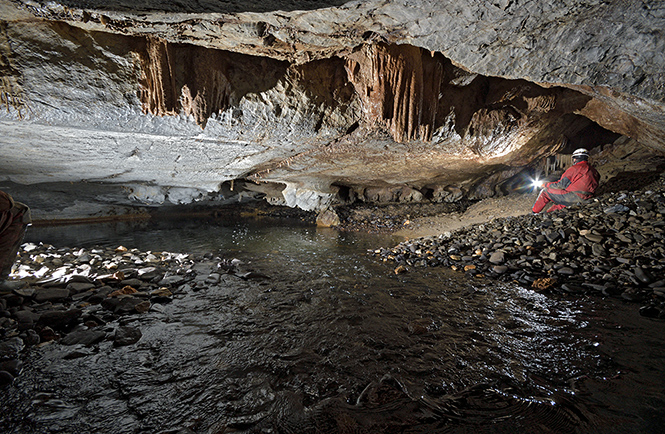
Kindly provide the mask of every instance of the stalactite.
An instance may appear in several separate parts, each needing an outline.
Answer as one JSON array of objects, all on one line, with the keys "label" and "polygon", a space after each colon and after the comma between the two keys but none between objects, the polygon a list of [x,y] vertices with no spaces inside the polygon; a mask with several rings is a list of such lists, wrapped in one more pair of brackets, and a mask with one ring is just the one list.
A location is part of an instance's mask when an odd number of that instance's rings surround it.
[{"label": "stalactite", "polygon": [[21,75],[13,60],[13,55],[9,41],[6,32],[6,23],[0,21],[0,106],[6,107],[7,111],[14,108],[21,119],[30,112],[20,81]]},{"label": "stalactite", "polygon": [[379,123],[388,129],[396,141],[420,140],[427,141],[431,139],[437,111],[438,96],[442,77],[443,65],[428,52],[414,46],[377,44],[368,46],[348,57],[346,67],[348,75],[363,103],[366,120],[369,124]]},{"label": "stalactite", "polygon": [[198,125],[204,127],[211,114],[229,108],[232,91],[229,81],[226,76],[227,62],[223,51],[172,44],[153,38],[148,38],[145,51],[142,56],[142,89],[139,93],[145,112],[160,116],[178,114],[181,110],[185,114],[194,118]]}]

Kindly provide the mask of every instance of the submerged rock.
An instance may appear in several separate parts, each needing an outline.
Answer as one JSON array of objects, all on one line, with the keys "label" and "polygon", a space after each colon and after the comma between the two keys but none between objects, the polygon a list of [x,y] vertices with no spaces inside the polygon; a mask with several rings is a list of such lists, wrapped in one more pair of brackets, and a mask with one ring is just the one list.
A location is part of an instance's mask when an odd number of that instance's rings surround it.
[{"label": "submerged rock", "polygon": [[68,334],[60,340],[60,343],[64,345],[75,345],[79,344],[88,346],[93,345],[101,341],[106,337],[106,333],[102,331],[92,330],[85,328],[76,330]]},{"label": "submerged rock", "polygon": [[134,344],[138,342],[142,336],[141,330],[135,327],[121,326],[116,329],[114,339],[114,346],[126,346]]}]

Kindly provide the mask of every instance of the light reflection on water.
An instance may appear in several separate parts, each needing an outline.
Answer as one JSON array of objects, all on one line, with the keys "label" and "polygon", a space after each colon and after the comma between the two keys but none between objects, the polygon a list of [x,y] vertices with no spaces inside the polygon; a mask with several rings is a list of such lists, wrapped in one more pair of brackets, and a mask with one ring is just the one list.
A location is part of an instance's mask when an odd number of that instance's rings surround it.
[{"label": "light reflection on water", "polygon": [[[125,245],[143,250],[205,253],[242,258],[273,277],[257,284],[230,277],[220,285],[173,301],[163,313],[143,315],[140,321],[144,336],[135,347],[116,349],[104,342],[99,353],[72,360],[62,358],[72,349],[55,346],[45,347],[21,379],[28,389],[47,394],[30,403],[13,395],[37,432],[173,432],[186,426],[193,432],[226,432],[230,430],[254,432],[516,432],[649,432],[664,422],[662,413],[651,410],[665,405],[663,324],[638,317],[637,307],[610,300],[578,299],[544,295],[513,285],[471,278],[444,269],[424,269],[396,276],[391,267],[367,255],[365,251],[398,242],[390,237],[318,229],[302,225],[236,224],[196,221],[174,221],[128,225],[32,228],[28,241],[81,247]],[[27,425],[17,425],[17,433]]]}]

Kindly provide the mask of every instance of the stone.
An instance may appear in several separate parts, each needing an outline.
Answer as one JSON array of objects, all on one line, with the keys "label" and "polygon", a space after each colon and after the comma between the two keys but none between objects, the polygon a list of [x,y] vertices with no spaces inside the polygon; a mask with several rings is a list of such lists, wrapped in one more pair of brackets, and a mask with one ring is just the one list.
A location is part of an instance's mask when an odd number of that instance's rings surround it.
[{"label": "stone", "polygon": [[68,298],[70,293],[69,289],[63,288],[55,288],[45,288],[39,289],[35,291],[34,298],[35,302],[41,303],[49,301],[51,302],[64,300]]},{"label": "stone", "polygon": [[114,346],[126,346],[131,345],[137,343],[141,339],[142,335],[141,330],[135,327],[125,326],[120,326],[115,330],[114,341]]},{"label": "stone", "polygon": [[36,289],[28,287],[23,287],[25,288],[16,289],[13,291],[15,294],[25,298],[31,298],[34,294]]},{"label": "stone", "polygon": [[606,250],[600,244],[594,243],[592,246],[592,254],[597,257],[602,257],[606,256]]},{"label": "stone", "polygon": [[45,326],[47,327],[42,328],[42,329],[39,334],[40,340],[42,342],[46,342],[53,341],[59,339],[59,334],[54,331],[51,327]]},{"label": "stone", "polygon": [[505,253],[502,251],[495,251],[490,255],[489,260],[490,263],[497,265],[501,264],[505,262]]},{"label": "stone", "polygon": [[81,293],[77,293],[71,296],[72,301],[78,301],[83,300],[89,297],[91,297],[96,293],[93,289],[88,291],[82,292]]},{"label": "stone", "polygon": [[619,213],[625,213],[631,210],[629,208],[621,204],[617,204],[606,208],[602,211],[606,214]]},{"label": "stone", "polygon": [[136,278],[133,278],[129,279],[121,280],[120,285],[124,287],[130,286],[128,287],[138,288],[143,284],[143,280]]},{"label": "stone", "polygon": [[560,239],[561,235],[558,231],[549,231],[545,232],[545,237],[550,244],[552,244],[556,242],[556,241]]},{"label": "stone", "polygon": [[30,310],[25,309],[18,311],[14,314],[14,317],[17,321],[19,330],[25,330],[33,327],[34,324],[37,323],[41,315]]},{"label": "stone", "polygon": [[151,296],[158,297],[170,297],[173,295],[171,291],[167,288],[166,287],[162,287],[150,293]]},{"label": "stone", "polygon": [[645,270],[641,267],[635,267],[634,269],[634,273],[638,280],[643,283],[648,284],[654,281],[653,280],[653,279],[649,272]]},{"label": "stone", "polygon": [[99,303],[106,299],[113,291],[113,288],[110,286],[103,286],[93,291],[95,292],[88,298],[88,301],[92,303]]},{"label": "stone", "polygon": [[561,285],[561,289],[568,293],[577,294],[582,293],[584,292],[584,288],[580,286],[568,283],[565,283]]},{"label": "stone", "polygon": [[219,283],[221,277],[219,273],[212,273],[208,275],[205,280],[205,283],[209,284],[214,285]]},{"label": "stone", "polygon": [[124,286],[123,288],[112,292],[107,296],[110,297],[116,297],[124,295],[135,294],[138,292],[136,289],[130,286]]},{"label": "stone", "polygon": [[102,331],[97,330],[93,330],[86,328],[80,328],[69,333],[60,340],[60,343],[64,345],[75,345],[79,344],[89,346],[93,345],[101,341],[106,337],[106,333]]},{"label": "stone", "polygon": [[21,336],[26,346],[34,346],[39,344],[40,342],[40,337],[38,333],[34,330],[33,329],[29,329],[24,332],[26,334],[23,336]]},{"label": "stone", "polygon": [[124,314],[134,312],[136,305],[145,301],[138,298],[128,295],[124,295],[119,297],[111,297],[107,298],[100,303],[105,308],[115,313]]},{"label": "stone", "polygon": [[605,287],[602,291],[603,295],[613,297],[618,296],[623,292],[622,289],[615,286],[607,286],[609,287]]},{"label": "stone", "polygon": [[9,372],[5,371],[0,371],[0,387],[5,387],[3,386],[11,385],[14,381],[14,376],[12,376]]},{"label": "stone", "polygon": [[134,309],[139,313],[144,313],[150,310],[151,305],[150,301],[144,300],[134,306]]},{"label": "stone", "polygon": [[575,271],[570,267],[563,267],[559,269],[556,271],[560,274],[565,275],[571,275],[575,274]]},{"label": "stone", "polygon": [[138,274],[140,279],[144,281],[149,281],[154,279],[164,274],[161,270],[156,267],[146,267],[138,270]]},{"label": "stone", "polygon": [[585,235],[585,238],[594,243],[600,243],[603,241],[603,237],[601,235],[592,233],[588,233]]},{"label": "stone", "polygon": [[635,288],[629,288],[627,289],[621,293],[621,297],[624,299],[628,301],[640,301],[644,299],[644,296],[640,291]]},{"label": "stone", "polygon": [[89,284],[94,283],[92,279],[89,276],[80,274],[73,274],[69,276],[68,275],[67,281],[68,285],[70,283],[87,283]]},{"label": "stone", "polygon": [[317,216],[316,222],[317,226],[322,227],[336,227],[340,225],[341,221],[337,213],[333,209],[328,208],[320,212]]},{"label": "stone", "polygon": [[658,318],[662,312],[663,311],[655,306],[650,305],[648,306],[644,306],[639,309],[639,314],[642,316],[649,318]]},{"label": "stone", "polygon": [[616,234],[616,238],[625,243],[632,243],[633,241],[632,239],[621,233],[617,233],[619,234]]},{"label": "stone", "polygon": [[75,323],[79,319],[82,314],[82,310],[77,308],[66,310],[59,310],[47,311],[41,314],[37,324],[57,330],[63,329]]},{"label": "stone", "polygon": [[84,282],[70,282],[65,288],[73,293],[78,293],[86,291],[95,288],[96,285],[94,283]]},{"label": "stone", "polygon": [[19,280],[8,280],[0,279],[0,295],[3,294],[18,290],[26,286],[26,282]]},{"label": "stone", "polygon": [[508,271],[508,267],[504,265],[496,265],[491,269],[495,272],[493,273],[502,274],[503,274],[507,272]]},{"label": "stone", "polygon": [[160,286],[176,286],[180,285],[185,282],[185,278],[183,276],[179,275],[172,275],[162,279],[159,283]]},{"label": "stone", "polygon": [[1,342],[0,343],[0,359],[16,359],[25,346],[25,345],[22,339],[18,337],[13,337]]},{"label": "stone", "polygon": [[94,350],[87,348],[78,348],[64,355],[63,359],[67,360],[71,360],[89,356],[94,354]]},{"label": "stone", "polygon": [[10,360],[0,361],[0,370],[3,371],[9,372],[12,376],[17,377],[20,375],[23,369],[23,363],[22,361],[15,359]]}]

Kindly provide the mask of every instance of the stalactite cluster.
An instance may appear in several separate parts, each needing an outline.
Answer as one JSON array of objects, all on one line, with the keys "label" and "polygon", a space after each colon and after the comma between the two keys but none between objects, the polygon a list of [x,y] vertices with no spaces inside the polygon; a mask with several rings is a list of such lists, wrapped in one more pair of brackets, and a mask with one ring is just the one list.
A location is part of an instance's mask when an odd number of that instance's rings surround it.
[{"label": "stalactite cluster", "polygon": [[20,73],[14,64],[12,51],[9,40],[6,33],[6,23],[0,22],[0,107],[4,106],[9,111],[11,107],[16,110],[21,119],[29,112],[29,108],[26,103],[24,93],[21,85],[19,81],[20,77]]},{"label": "stalactite cluster", "polygon": [[187,115],[191,115],[200,126],[204,127],[211,114],[225,110],[229,107],[233,92],[227,77],[228,64],[223,51],[173,44],[154,38],[147,38],[145,51],[141,56],[143,76],[139,93],[145,112],[160,116],[178,114],[181,110]]},{"label": "stalactite cluster", "polygon": [[363,103],[366,120],[370,123],[379,123],[388,128],[395,140],[401,142],[412,140],[427,141],[431,139],[436,118],[439,91],[443,69],[443,65],[429,52],[413,46],[376,44],[364,46],[361,50],[349,56],[346,66],[348,75]]}]

